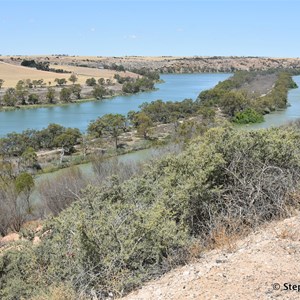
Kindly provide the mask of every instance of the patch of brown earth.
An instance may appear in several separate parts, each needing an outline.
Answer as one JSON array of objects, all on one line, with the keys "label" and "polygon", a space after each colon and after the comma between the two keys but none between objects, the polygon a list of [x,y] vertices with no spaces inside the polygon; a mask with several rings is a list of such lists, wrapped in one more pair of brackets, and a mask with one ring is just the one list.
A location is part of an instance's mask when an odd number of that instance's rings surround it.
[{"label": "patch of brown earth", "polygon": [[159,279],[148,283],[139,290],[133,292],[122,299],[127,300],[141,300],[154,299],[159,300],[166,299],[170,300],[209,299],[229,300],[272,299],[300,299],[300,294],[298,290],[300,283],[300,215],[278,222],[274,222],[262,229],[235,243],[234,250],[218,249],[203,254],[202,258],[195,263],[171,271]]}]

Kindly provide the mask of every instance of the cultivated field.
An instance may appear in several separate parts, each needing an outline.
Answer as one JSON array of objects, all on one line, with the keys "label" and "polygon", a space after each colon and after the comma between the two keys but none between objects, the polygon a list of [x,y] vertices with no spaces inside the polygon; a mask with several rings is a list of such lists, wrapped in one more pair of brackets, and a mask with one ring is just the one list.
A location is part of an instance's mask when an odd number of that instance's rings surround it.
[{"label": "cultivated field", "polygon": [[23,80],[27,79],[36,80],[43,79],[45,83],[47,83],[51,82],[51,86],[55,84],[54,80],[56,79],[54,78],[64,78],[68,79],[70,76],[70,74],[60,74],[56,73],[37,70],[33,68],[24,67],[0,62],[0,79],[6,80],[5,81],[3,85],[4,88],[11,87],[15,87],[15,86],[19,80]]},{"label": "cultivated field", "polygon": [[[65,78],[67,81],[71,74],[69,73],[59,73],[37,70],[34,68],[24,67],[19,65],[1,62],[0,63],[0,79],[4,80],[3,88],[15,87],[19,80],[24,80],[28,79],[35,80],[43,79],[46,84],[55,85],[56,83],[54,82],[55,78]],[[77,75],[79,84],[85,84],[87,78],[94,77],[96,80],[102,77],[106,79],[112,79],[117,72],[120,76],[125,76],[136,77],[139,75],[129,72],[118,72],[112,70],[108,70],[91,68],[79,67],[64,65],[51,65],[51,68],[59,69],[63,69],[74,73]]]},{"label": "cultivated field", "polygon": [[81,79],[85,79],[83,83],[84,83],[87,78],[89,78],[93,77],[97,79],[99,78],[112,79],[114,79],[113,78],[115,74],[119,74],[121,76],[127,76],[136,78],[138,75],[134,73],[126,71],[127,72],[117,72],[113,70],[84,67],[80,67],[68,65],[50,65],[50,68],[57,69],[63,69],[65,70],[73,73]]}]

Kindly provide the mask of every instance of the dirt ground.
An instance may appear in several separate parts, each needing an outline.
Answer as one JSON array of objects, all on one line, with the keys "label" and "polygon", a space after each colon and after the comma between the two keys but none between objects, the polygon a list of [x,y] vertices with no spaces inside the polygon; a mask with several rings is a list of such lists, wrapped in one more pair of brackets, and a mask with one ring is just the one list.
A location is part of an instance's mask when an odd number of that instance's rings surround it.
[{"label": "dirt ground", "polygon": [[300,214],[296,216],[279,222],[274,222],[228,247],[207,252],[196,262],[174,270],[166,274],[159,279],[148,283],[139,290],[133,292],[121,300],[145,300],[149,299],[164,300],[182,300],[197,299],[201,300],[216,299],[220,300],[287,299],[300,299]]},{"label": "dirt ground", "polygon": [[246,90],[249,96],[251,97],[251,95],[256,96],[264,96],[270,92],[274,86],[275,83],[277,79],[277,75],[275,74],[268,74],[264,75],[260,75],[256,76],[256,78],[249,83],[245,83],[240,89],[242,90]]}]

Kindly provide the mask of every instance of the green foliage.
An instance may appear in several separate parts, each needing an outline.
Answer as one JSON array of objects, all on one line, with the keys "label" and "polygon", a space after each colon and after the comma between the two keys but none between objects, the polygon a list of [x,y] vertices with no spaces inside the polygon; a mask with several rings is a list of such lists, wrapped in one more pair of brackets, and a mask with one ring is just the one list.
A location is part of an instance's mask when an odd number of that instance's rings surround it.
[{"label": "green foliage", "polygon": [[146,77],[154,81],[159,81],[160,79],[160,77],[159,72],[155,71],[151,71],[150,69],[145,68],[137,69],[135,68],[130,70],[135,73]]},{"label": "green foliage", "polygon": [[36,258],[36,254],[34,252],[30,242],[27,242],[12,250],[0,256],[0,273],[6,276],[1,276],[0,285],[0,298],[3,300],[9,300],[16,299],[27,298],[32,295],[36,292],[38,279],[38,274],[37,270],[38,266]]},{"label": "green foliage", "polygon": [[95,135],[99,137],[105,134],[112,136],[115,140],[116,149],[118,146],[118,137],[121,133],[125,131],[126,127],[126,119],[123,115],[119,114],[107,114],[102,117],[101,117],[94,121],[90,122],[89,126],[88,127],[88,132]]},{"label": "green foliage", "polygon": [[142,91],[150,90],[154,88],[154,81],[146,77],[141,77],[143,78],[138,78],[135,80],[129,81],[124,83],[122,89],[123,92],[128,93],[136,93]]},{"label": "green foliage", "polygon": [[55,95],[55,89],[51,87],[48,87],[46,95],[46,100],[47,98],[48,103],[52,104],[54,103]]},{"label": "green foliage", "polygon": [[95,86],[97,83],[96,79],[92,77],[93,78],[90,78],[86,79],[86,85],[89,86]]},{"label": "green foliage", "polygon": [[70,88],[70,89],[72,93],[73,94],[75,95],[77,99],[81,99],[81,94],[82,88],[80,84],[73,84]]},{"label": "green foliage", "polygon": [[212,120],[215,116],[216,114],[215,109],[208,107],[204,106],[202,107],[198,110],[198,114],[202,115],[202,117],[206,120]]},{"label": "green foliage", "polygon": [[130,82],[134,81],[134,79],[128,76],[121,76],[118,74],[114,74],[114,79],[116,79],[118,83],[122,84],[126,82]]},{"label": "green foliage", "polygon": [[60,94],[60,100],[63,102],[70,102],[71,100],[72,90],[69,88],[65,88],[65,87],[61,89]]},{"label": "green foliage", "polygon": [[99,86],[100,85],[104,85],[105,83],[105,79],[103,78],[99,78],[98,81]]},{"label": "green foliage", "polygon": [[38,94],[32,93],[30,95],[29,93],[28,99],[28,103],[31,104],[37,104],[39,102],[39,98]]},{"label": "green foliage", "polygon": [[26,97],[28,93],[28,90],[26,84],[23,80],[19,80],[16,86],[16,96],[19,103],[20,101],[22,105],[25,105],[26,103]]},{"label": "green foliage", "polygon": [[11,106],[15,106],[18,100],[17,98],[17,94],[15,89],[13,88],[8,88],[5,93],[3,97],[3,101],[4,105]]},{"label": "green foliage", "polygon": [[180,102],[170,102],[172,101],[164,102],[161,100],[152,101],[151,103],[143,103],[140,107],[142,112],[149,116],[152,121],[153,122],[168,123],[173,122],[179,119],[194,115],[199,109],[199,103],[195,102],[191,99],[186,99]]},{"label": "green foliage", "polygon": [[282,72],[278,74],[278,78],[276,82],[274,87],[270,93],[263,97],[262,97],[257,100],[257,106],[261,108],[260,109],[265,111],[267,110],[272,111],[278,109],[286,108],[287,102],[287,98],[288,90],[292,88],[296,88],[297,84],[293,81],[290,74],[285,72]]},{"label": "green foliage", "polygon": [[246,110],[239,112],[237,112],[232,120],[235,123],[240,124],[244,124],[259,123],[264,121],[264,116],[253,109],[249,108],[246,109]]},{"label": "green foliage", "polygon": [[[256,118],[258,123],[263,119],[258,115],[277,109],[285,108],[287,104],[287,94],[289,89],[297,86],[291,77],[291,73],[285,72],[281,70],[269,70],[267,71],[249,71],[251,72],[243,71],[237,72],[230,78],[218,84],[211,90],[201,92],[197,101],[202,107],[219,107],[226,116],[236,122],[246,124],[247,119],[251,124]],[[248,84],[259,76],[262,76],[274,73],[278,76],[277,77],[274,88],[266,95],[253,99],[242,89],[244,85]],[[238,116],[238,119],[234,116]]]},{"label": "green foliage", "polygon": [[106,93],[107,95],[107,91],[104,86],[103,86],[99,84],[95,84],[93,87],[93,96],[97,99],[102,99],[105,95]]},{"label": "green foliage", "polygon": [[65,85],[67,82],[68,81],[64,78],[56,78],[54,81],[60,86]]},{"label": "green foliage", "polygon": [[[0,155],[9,157],[16,156],[20,156],[30,147],[35,151],[42,149],[52,149],[58,146],[57,140],[55,141],[57,137],[65,133],[68,137],[72,136],[71,140],[78,139],[81,135],[78,129],[66,128],[60,125],[56,124],[49,124],[48,127],[39,131],[35,130],[26,130],[21,133],[10,133],[5,137],[0,139]],[[59,146],[62,146],[61,142]]]},{"label": "green foliage", "polygon": [[115,175],[107,181],[107,185],[98,188],[90,186],[83,191],[79,199],[57,217],[49,219],[43,230],[42,242],[34,247],[25,247],[20,251],[6,251],[0,257],[0,295],[2,299],[26,297],[34,293],[34,288],[39,289],[62,283],[70,284],[72,289],[90,294],[92,290],[96,292],[98,298],[106,298],[109,292],[116,296],[121,296],[151,277],[161,274],[177,264],[185,261],[181,255],[192,237],[197,237],[202,241],[208,239],[213,230],[221,224],[230,231],[232,224],[254,227],[264,222],[288,215],[290,208],[297,205],[292,196],[299,182],[300,166],[300,127],[292,127],[247,132],[234,130],[230,127],[216,128],[207,131],[204,136],[195,140],[179,155],[170,155],[148,166],[144,173],[121,183]]},{"label": "green foliage", "polygon": [[22,174],[18,175],[15,181],[15,184],[16,190],[19,194],[23,192],[27,192],[31,190],[34,186],[34,181],[32,175],[31,175],[28,173],[20,173]]},{"label": "green foliage", "polygon": [[70,154],[75,151],[74,146],[78,143],[78,139],[82,136],[79,130],[80,129],[68,128],[65,130],[59,135],[54,138],[54,144],[58,146],[58,147],[62,147],[67,154]]},{"label": "green foliage", "polygon": [[135,113],[132,119],[134,125],[137,129],[137,132],[143,136],[146,140],[148,137],[148,135],[152,126],[153,126],[153,123],[151,119],[147,114],[143,112]]}]

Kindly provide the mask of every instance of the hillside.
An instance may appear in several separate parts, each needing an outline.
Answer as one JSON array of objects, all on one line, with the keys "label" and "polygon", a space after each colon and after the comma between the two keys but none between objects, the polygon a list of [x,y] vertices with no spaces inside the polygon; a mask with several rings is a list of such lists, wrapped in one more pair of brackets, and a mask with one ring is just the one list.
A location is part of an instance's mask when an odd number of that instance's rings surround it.
[{"label": "hillside", "polygon": [[[227,125],[209,130],[201,137],[194,140],[178,154],[170,154],[140,170],[132,173],[127,167],[125,178],[119,172],[79,191],[75,189],[64,210],[45,221],[40,232],[28,230],[22,232],[23,240],[18,241],[16,245],[5,249],[0,256],[0,296],[2,300],[21,299],[44,299],[40,295],[49,294],[45,299],[52,300],[57,288],[71,290],[74,296],[66,299],[107,299],[125,296],[144,284],[176,268],[197,261],[198,266],[184,267],[177,273],[169,273],[170,281],[160,295],[158,286],[144,296],[136,296],[141,299],[190,299],[213,299],[213,295],[224,286],[223,299],[265,299],[271,283],[299,282],[298,271],[299,226],[292,223],[276,229],[274,221],[290,217],[299,208],[300,140],[299,122],[288,127],[248,132],[237,131]],[[235,245],[234,240],[256,230],[265,224],[268,233],[257,234]],[[226,245],[228,252],[206,252],[210,249]],[[182,292],[172,295],[172,289],[175,285]],[[76,187],[84,187],[84,181],[77,179]],[[2,215],[2,225],[7,215]],[[247,291],[246,281],[251,283]],[[49,187],[48,191],[58,191]],[[40,241],[36,244],[36,235]]]},{"label": "hillside", "polygon": [[69,65],[85,67],[102,68],[110,68],[114,65],[122,65],[128,70],[146,68],[164,73],[179,73],[202,72],[233,72],[239,70],[265,70],[275,68],[300,68],[300,58],[282,58],[260,57],[238,57],[232,56],[228,57],[222,56],[214,56],[210,57],[204,56],[182,57],[166,56],[149,57],[137,56],[112,57],[94,56],[77,56],[55,55],[49,55],[47,56],[1,56],[1,61],[17,64],[20,64],[23,59],[33,59],[37,61],[47,61],[52,64],[61,65]]},{"label": "hillside", "polygon": [[[223,247],[201,254],[201,258],[193,263],[176,269],[168,273],[159,279],[148,283],[140,289],[130,294],[121,300],[146,300],[150,299],[163,300],[184,300],[195,299],[199,300],[214,299],[224,300],[281,299],[299,299],[299,292],[295,290],[285,290],[284,283],[296,285],[295,289],[299,289],[300,277],[299,273],[300,251],[300,214],[296,216],[279,222],[274,222],[243,239],[238,241],[227,239],[220,240]],[[281,287],[279,292],[272,287],[277,282]]]},{"label": "hillside", "polygon": [[27,79],[36,80],[43,79],[45,83],[52,82],[53,85],[55,78],[63,78],[68,79],[70,76],[70,74],[61,74],[50,72],[43,71],[34,69],[35,68],[30,68],[12,64],[0,62],[0,78],[4,80],[4,84],[3,85],[4,88],[9,87],[14,87],[20,79],[21,80]]},{"label": "hillside", "polygon": [[85,67],[81,67],[69,65],[50,65],[50,68],[59,69],[63,69],[70,72],[74,73],[85,81],[79,83],[84,84],[87,78],[93,77],[97,79],[102,78],[108,79],[113,79],[115,74],[119,74],[119,75],[124,77],[127,76],[135,78],[136,78],[140,75],[130,72],[119,72],[112,70],[105,69],[101,69]]},{"label": "hillside", "polygon": [[[0,79],[4,80],[3,88],[11,87],[15,87],[18,81],[27,79],[36,80],[43,79],[47,85],[49,81],[53,86],[55,78],[65,78],[67,81],[71,74],[69,73],[64,73],[64,74],[46,71],[38,70],[34,68],[24,67],[17,64],[8,63],[0,62]],[[78,78],[78,84],[85,84],[86,79],[93,77],[96,79],[103,78],[112,80],[115,74],[120,74],[120,76],[129,76],[135,78],[139,75],[129,72],[119,72],[112,70],[108,70],[82,67],[78,67],[65,65],[50,65],[55,69],[64,69],[65,71],[74,72]]]}]

